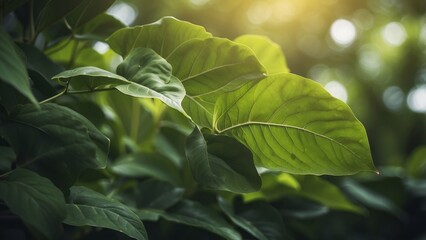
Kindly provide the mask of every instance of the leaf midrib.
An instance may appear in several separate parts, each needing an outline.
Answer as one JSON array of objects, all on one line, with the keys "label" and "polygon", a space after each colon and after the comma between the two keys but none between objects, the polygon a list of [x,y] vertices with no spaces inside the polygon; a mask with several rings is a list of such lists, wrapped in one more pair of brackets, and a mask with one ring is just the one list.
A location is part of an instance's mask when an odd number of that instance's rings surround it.
[{"label": "leaf midrib", "polygon": [[231,126],[221,130],[220,131],[217,127],[217,123],[215,127],[214,125],[214,129],[218,134],[222,134],[228,131],[236,128],[241,127],[252,125],[259,125],[268,126],[281,127],[294,129],[298,130],[320,137],[337,144],[348,151],[353,155],[359,159],[363,159],[362,157],[357,154],[349,148],[336,140],[329,137],[310,130],[303,128],[295,126],[283,124],[275,123],[260,122],[254,121],[249,121],[247,122],[241,123],[234,125]]}]

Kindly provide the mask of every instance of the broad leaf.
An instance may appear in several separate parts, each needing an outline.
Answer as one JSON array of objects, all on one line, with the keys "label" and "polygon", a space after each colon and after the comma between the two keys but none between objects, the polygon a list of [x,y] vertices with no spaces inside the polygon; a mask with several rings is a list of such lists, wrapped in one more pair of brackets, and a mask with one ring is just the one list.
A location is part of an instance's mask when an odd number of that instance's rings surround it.
[{"label": "broad leaf", "polygon": [[286,60],[283,54],[280,46],[272,41],[268,38],[263,36],[257,35],[244,35],[235,39],[235,42],[246,45],[252,49],[255,53],[257,57],[262,64],[267,69],[267,73],[270,74],[289,72],[289,69],[287,65]]},{"label": "broad leaf", "polygon": [[299,219],[308,219],[317,218],[326,214],[330,212],[329,208],[315,201],[305,198],[293,196],[285,196],[280,198],[278,202],[274,202],[274,207],[286,216],[288,216]]},{"label": "broad leaf", "polygon": [[121,203],[108,198],[106,196],[84,187],[72,187],[67,206],[67,215],[64,221],[64,223],[75,226],[92,226],[112,229],[123,233],[133,238],[140,240],[148,239],[143,223],[139,219],[137,215],[125,205]]},{"label": "broad leaf", "polygon": [[16,51],[17,51],[16,47],[12,40],[4,30],[0,26],[0,81],[10,86],[15,90],[22,94],[29,100],[34,103],[38,103],[37,102],[31,91],[29,80],[25,65]]},{"label": "broad leaf", "polygon": [[141,178],[146,177],[151,177],[159,180],[166,181],[173,184],[180,185],[182,181],[177,168],[171,161],[165,158],[158,154],[146,153],[139,153],[137,154],[125,155],[112,164],[111,169],[113,172],[121,176]]},{"label": "broad leaf", "polygon": [[203,39],[211,37],[211,34],[207,32],[204,28],[185,21],[181,21],[171,17],[165,17],[151,24],[120,29],[108,38],[107,42],[113,50],[123,56],[127,56],[133,48],[143,47],[152,49],[165,58],[166,58],[179,46],[189,40],[196,38]]},{"label": "broad leaf", "polygon": [[130,53],[118,67],[116,73],[128,79],[132,83],[127,85],[121,85],[116,87],[119,91],[130,96],[148,98],[157,98],[169,106],[185,114],[185,113],[181,106],[181,102],[185,96],[185,90],[181,83],[178,79],[171,75],[172,67],[167,61],[150,49],[146,48],[136,48],[130,52]]},{"label": "broad leaf", "polygon": [[217,190],[225,190],[233,192],[244,193],[257,191],[261,185],[261,181],[253,162],[253,157],[250,151],[243,145],[233,138],[226,136],[220,136],[208,134],[203,135],[196,126],[193,131],[188,137],[186,147],[186,153],[193,177],[199,184],[205,187]]},{"label": "broad leaf", "polygon": [[256,238],[260,240],[268,240],[268,238],[257,228],[251,222],[244,218],[239,216],[235,213],[233,208],[232,205],[222,198],[220,196],[218,199],[219,205],[221,209],[232,221],[232,222],[246,231]]},{"label": "broad leaf", "polygon": [[178,188],[169,183],[153,179],[149,179],[139,184],[138,187],[140,198],[138,202],[138,208],[144,208],[157,209],[164,210],[176,204],[183,196],[185,190],[182,188]]},{"label": "broad leaf", "polygon": [[84,1],[75,8],[66,18],[68,25],[71,29],[75,29],[78,28],[106,10],[113,4],[115,0],[87,0],[85,1]]},{"label": "broad leaf", "polygon": [[226,39],[216,38],[209,38],[204,40],[196,39],[187,42],[175,50],[167,59],[173,67],[173,75],[180,79],[186,90],[187,95],[183,103],[183,107],[191,116],[196,123],[204,127],[211,128],[214,108],[215,103],[220,95],[233,90],[237,89],[247,83],[259,80],[265,77],[265,69],[259,62],[253,52],[247,47],[243,45],[235,43]]},{"label": "broad leaf", "polygon": [[2,174],[11,170],[13,166],[14,161],[16,160],[16,156],[12,148],[11,148],[7,146],[0,146],[0,174]]},{"label": "broad leaf", "polygon": [[16,169],[4,180],[0,182],[0,199],[2,199],[10,209],[14,213],[20,217],[23,221],[34,227],[50,239],[57,239],[59,233],[61,228],[60,224],[65,217],[66,210],[64,197],[61,191],[55,187],[51,181],[31,171],[24,169]]},{"label": "broad leaf", "polygon": [[86,1],[80,0],[65,1],[61,0],[51,0],[47,2],[47,3],[43,8],[40,13],[37,20],[37,24],[36,31],[40,32],[49,26],[60,20],[66,16],[70,13],[81,4],[85,2]]},{"label": "broad leaf", "polygon": [[412,154],[407,162],[407,167],[406,165],[408,175],[413,178],[425,178],[426,176],[426,146],[421,146],[423,147],[418,147]]},{"label": "broad leaf", "polygon": [[156,210],[143,210],[138,214],[142,217],[146,219],[150,219],[154,220],[159,216],[169,221],[183,224],[204,229],[214,233],[226,239],[231,240],[241,240],[240,234],[231,227],[217,212],[210,208],[204,206],[197,202],[187,200],[183,200],[166,211]]},{"label": "broad leaf", "polygon": [[256,164],[265,168],[298,174],[312,174],[347,175],[362,171],[375,171],[365,130],[362,124],[356,119],[348,106],[339,100],[334,98],[316,82],[292,74],[284,73],[274,75],[260,81],[255,85],[248,85],[221,97],[216,104],[214,119],[214,129],[217,133],[229,135],[235,137],[244,144],[253,152]]},{"label": "broad leaf", "polygon": [[67,108],[52,104],[42,104],[39,109],[32,105],[26,105],[20,106],[6,118],[0,127],[0,132],[15,151],[17,155],[17,162],[18,166],[30,166],[36,168],[43,174],[54,180],[54,183],[61,187],[62,189],[66,189],[71,186],[80,171],[87,168],[102,168],[106,166],[106,162],[109,145],[109,140],[100,133],[89,121],[79,114]]}]

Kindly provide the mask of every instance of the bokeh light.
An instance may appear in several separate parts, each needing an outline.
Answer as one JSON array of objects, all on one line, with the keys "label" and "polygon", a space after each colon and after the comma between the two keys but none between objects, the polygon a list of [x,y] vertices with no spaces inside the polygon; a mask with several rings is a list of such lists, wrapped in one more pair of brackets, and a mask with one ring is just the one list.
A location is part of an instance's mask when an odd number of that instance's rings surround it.
[{"label": "bokeh light", "polygon": [[335,21],[334,21],[330,29],[330,34],[335,43],[341,46],[348,46],[352,44],[356,38],[357,33],[354,25],[351,21],[344,19],[339,19]]},{"label": "bokeh light", "polygon": [[383,38],[387,44],[394,46],[399,46],[404,43],[407,37],[407,34],[404,27],[401,24],[397,22],[391,22],[386,25],[383,29],[381,33]]},{"label": "bokeh light", "polygon": [[391,86],[387,88],[386,88],[383,94],[382,98],[385,105],[389,110],[395,111],[399,110],[403,106],[405,98],[404,94],[401,88],[397,86]]},{"label": "bokeh light", "polygon": [[426,85],[421,85],[412,89],[408,95],[407,100],[408,107],[413,111],[415,112],[422,113],[426,113]]},{"label": "bokeh light", "polygon": [[107,44],[103,42],[99,42],[99,41],[95,43],[93,47],[94,50],[101,54],[104,54],[105,53],[110,49],[108,44]]},{"label": "bokeh light", "polygon": [[339,99],[343,101],[343,102],[347,102],[348,98],[348,94],[346,89],[344,86],[344,85],[337,81],[329,81],[324,87],[330,94]]}]

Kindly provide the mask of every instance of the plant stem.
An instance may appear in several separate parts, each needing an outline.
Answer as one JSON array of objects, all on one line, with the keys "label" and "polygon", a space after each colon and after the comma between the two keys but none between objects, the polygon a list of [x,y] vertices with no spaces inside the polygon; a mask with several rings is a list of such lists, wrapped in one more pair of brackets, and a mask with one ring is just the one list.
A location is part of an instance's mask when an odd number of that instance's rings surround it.
[{"label": "plant stem", "polygon": [[[74,46],[73,45],[72,54],[70,60],[68,64],[68,67],[71,68],[75,63],[77,57],[78,49],[79,42],[77,39]],[[73,38],[75,39],[74,36]]]},{"label": "plant stem", "polygon": [[40,102],[40,104],[42,104],[50,101],[61,96],[67,92],[69,84],[66,84],[65,88],[64,89],[64,90],[59,93],[55,95]]}]

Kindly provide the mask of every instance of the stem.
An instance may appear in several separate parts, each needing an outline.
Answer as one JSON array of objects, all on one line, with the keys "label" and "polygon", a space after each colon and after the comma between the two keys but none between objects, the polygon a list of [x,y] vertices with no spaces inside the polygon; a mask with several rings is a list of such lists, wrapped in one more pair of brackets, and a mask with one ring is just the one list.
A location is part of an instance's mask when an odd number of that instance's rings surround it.
[{"label": "stem", "polygon": [[[76,40],[75,44],[72,50],[72,54],[70,60],[68,64],[68,67],[71,68],[75,63],[77,57],[78,49],[79,42],[80,41]],[[73,38],[75,39],[74,36]]]},{"label": "stem", "polygon": [[40,102],[40,104],[42,104],[50,101],[61,96],[67,92],[69,84],[67,83],[64,89],[64,90],[59,93],[55,95]]}]

